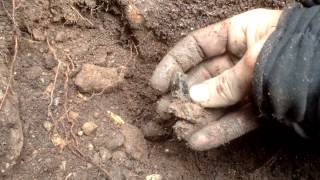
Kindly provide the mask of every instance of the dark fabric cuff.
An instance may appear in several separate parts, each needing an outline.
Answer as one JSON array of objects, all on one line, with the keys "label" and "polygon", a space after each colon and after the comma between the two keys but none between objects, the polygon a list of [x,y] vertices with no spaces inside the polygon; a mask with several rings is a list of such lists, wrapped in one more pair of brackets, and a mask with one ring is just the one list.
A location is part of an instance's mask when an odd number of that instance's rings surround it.
[{"label": "dark fabric cuff", "polygon": [[291,127],[300,135],[304,137],[320,137],[320,104],[319,100],[320,90],[320,6],[315,6],[311,8],[294,8],[285,10],[276,29],[266,42],[258,58],[255,69],[253,84],[253,91],[255,102],[261,114],[270,119],[275,119],[286,125]]},{"label": "dark fabric cuff", "polygon": [[320,0],[298,0],[306,7],[311,7],[315,5],[319,5],[320,4]]}]

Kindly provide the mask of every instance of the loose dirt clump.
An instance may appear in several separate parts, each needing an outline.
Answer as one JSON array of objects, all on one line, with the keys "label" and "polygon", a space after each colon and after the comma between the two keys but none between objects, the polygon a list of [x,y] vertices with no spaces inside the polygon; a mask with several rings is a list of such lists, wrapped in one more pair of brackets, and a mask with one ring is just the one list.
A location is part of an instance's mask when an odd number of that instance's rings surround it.
[{"label": "loose dirt clump", "polygon": [[[171,180],[188,179],[260,179],[264,178],[275,179],[318,179],[320,165],[318,148],[298,140],[280,128],[264,128],[222,147],[205,152],[194,152],[172,134],[172,127],[159,119],[161,115],[156,112],[157,100],[161,97],[149,85],[149,80],[156,65],[174,43],[191,31],[247,10],[260,7],[281,8],[289,5],[289,1],[247,1],[241,0],[217,1],[195,0],[191,1],[155,0],[144,1],[132,0],[59,0],[55,1],[37,0],[32,1],[16,0],[15,17],[16,23],[12,23],[12,10],[12,1],[0,1],[0,88],[3,94],[6,88],[15,51],[15,36],[19,45],[12,75],[12,84],[0,115],[0,169],[7,168],[5,172],[0,173],[0,179],[131,179],[159,178]],[[89,121],[98,127],[88,136],[84,135],[83,124]],[[99,71],[98,76],[84,80],[79,84],[78,80],[88,66],[95,68],[87,68],[86,77],[91,76],[93,71]],[[144,136],[149,138],[158,142],[146,141]],[[8,161],[8,155],[14,157]],[[166,124],[165,130],[160,128]]]}]

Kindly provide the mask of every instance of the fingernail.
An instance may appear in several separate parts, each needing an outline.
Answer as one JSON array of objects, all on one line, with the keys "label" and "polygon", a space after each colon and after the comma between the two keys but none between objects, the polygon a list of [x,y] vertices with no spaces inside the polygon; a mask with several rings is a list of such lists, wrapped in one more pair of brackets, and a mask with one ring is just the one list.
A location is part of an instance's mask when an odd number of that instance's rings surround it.
[{"label": "fingernail", "polygon": [[198,84],[200,85],[195,85],[190,88],[190,96],[192,100],[199,103],[208,101],[209,100],[209,96],[208,85],[206,84]]}]

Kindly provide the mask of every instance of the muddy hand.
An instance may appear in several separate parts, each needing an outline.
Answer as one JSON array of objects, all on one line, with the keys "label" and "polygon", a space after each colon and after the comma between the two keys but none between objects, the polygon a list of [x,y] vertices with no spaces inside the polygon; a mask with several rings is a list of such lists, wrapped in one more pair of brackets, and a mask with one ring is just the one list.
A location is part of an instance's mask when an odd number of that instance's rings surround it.
[{"label": "muddy hand", "polygon": [[[159,64],[154,72],[151,81],[151,86],[164,94],[170,90],[170,85],[174,75],[178,72],[184,72],[188,74],[188,83],[190,86],[190,96],[194,102],[198,103],[202,106],[208,108],[225,108],[236,104],[249,94],[255,63],[263,44],[276,27],[282,11],[276,10],[257,9],[238,15],[219,23],[203,28],[192,33],[177,43],[175,47],[171,49]],[[229,132],[237,131],[237,135],[247,133],[250,128],[246,126],[252,122],[254,118],[250,108],[246,107],[242,107],[237,111],[226,114],[216,122],[210,123],[190,136],[186,139],[191,147],[196,150],[205,150],[219,146],[216,135],[223,139],[222,144],[237,137],[230,136]],[[239,124],[240,131],[237,130],[238,126],[235,124]]]}]

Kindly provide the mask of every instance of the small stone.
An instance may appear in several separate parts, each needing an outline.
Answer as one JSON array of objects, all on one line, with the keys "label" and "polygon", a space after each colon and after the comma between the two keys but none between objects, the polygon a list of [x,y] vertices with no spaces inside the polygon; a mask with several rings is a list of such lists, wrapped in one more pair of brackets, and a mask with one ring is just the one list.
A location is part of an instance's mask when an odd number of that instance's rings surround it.
[{"label": "small stone", "polygon": [[159,174],[151,174],[153,175],[148,175],[145,180],[163,180],[162,176]]},{"label": "small stone", "polygon": [[78,136],[83,136],[84,132],[82,131],[78,131],[77,135],[78,133]]},{"label": "small stone", "polygon": [[79,113],[72,111],[69,112],[69,117],[73,120],[77,120],[79,117]]},{"label": "small stone", "polygon": [[120,130],[125,137],[125,141],[124,146],[127,153],[133,158],[139,160],[145,157],[147,149],[147,145],[142,132],[136,127],[127,123],[127,124],[122,125]]},{"label": "small stone", "polygon": [[100,114],[99,112],[94,112],[93,117],[95,118],[99,118]]},{"label": "small stone", "polygon": [[112,155],[110,151],[109,150],[105,148],[101,148],[99,151],[100,159],[101,157],[102,162],[104,162],[110,159],[111,159]]},{"label": "small stone", "polygon": [[44,121],[43,123],[43,127],[47,130],[45,131],[49,131],[48,132],[52,129],[53,125],[52,123],[48,121]]},{"label": "small stone", "polygon": [[45,34],[39,29],[33,29],[32,32],[33,38],[38,41],[44,41],[46,38]]},{"label": "small stone", "polygon": [[84,64],[81,70],[77,75],[75,79],[75,84],[79,87],[81,91],[86,92],[92,92],[94,91],[99,92],[103,90],[103,91],[107,92],[112,90],[117,87],[123,82],[124,78],[124,73],[123,73],[121,68],[107,68],[94,65],[90,64]]},{"label": "small stone", "polygon": [[87,122],[83,124],[82,129],[85,135],[89,136],[90,135],[96,132],[96,131],[98,127],[94,122],[90,121],[91,122]]},{"label": "small stone", "polygon": [[88,145],[88,149],[89,151],[93,151],[94,149],[94,148],[93,144],[89,143]]}]

